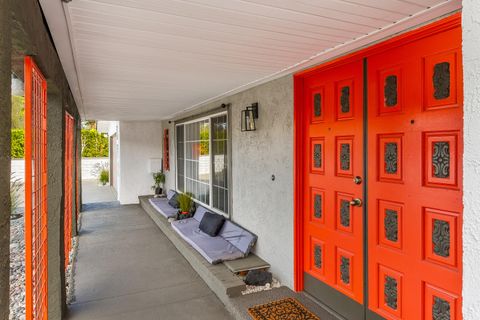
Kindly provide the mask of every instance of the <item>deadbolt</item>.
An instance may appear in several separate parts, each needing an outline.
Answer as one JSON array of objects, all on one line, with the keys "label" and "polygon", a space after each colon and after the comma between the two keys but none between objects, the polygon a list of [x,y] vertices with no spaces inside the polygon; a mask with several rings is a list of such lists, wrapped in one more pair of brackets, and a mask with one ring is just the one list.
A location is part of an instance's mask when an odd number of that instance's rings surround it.
[{"label": "deadbolt", "polygon": [[350,200],[350,205],[352,206],[361,207],[363,203],[361,199],[357,198],[353,199],[351,202]]},{"label": "deadbolt", "polygon": [[362,178],[360,176],[356,176],[353,180],[355,184],[359,185],[360,184],[362,183]]}]

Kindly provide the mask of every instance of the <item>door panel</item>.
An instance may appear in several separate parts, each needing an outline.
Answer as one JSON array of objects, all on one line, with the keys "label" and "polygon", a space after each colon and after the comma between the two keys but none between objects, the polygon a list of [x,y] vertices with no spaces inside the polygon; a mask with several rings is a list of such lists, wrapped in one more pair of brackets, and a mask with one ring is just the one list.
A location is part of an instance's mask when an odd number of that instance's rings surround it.
[{"label": "door panel", "polygon": [[[344,295],[361,304],[363,300],[363,208],[349,205],[354,198],[362,198],[362,186],[353,182],[354,176],[363,176],[363,62],[359,60],[352,63],[337,66],[317,73],[305,79],[304,86],[304,94],[309,115],[306,125],[306,143],[308,154],[305,158],[304,208],[308,208],[304,217],[304,272],[315,279],[339,291]],[[306,292],[313,281],[306,281]],[[320,295],[314,294],[321,301],[327,298]],[[312,288],[311,292],[318,292]]]},{"label": "door panel", "polygon": [[461,29],[458,27],[375,55],[368,58],[368,164],[368,240],[369,308],[387,319],[461,319],[461,280],[462,264],[461,259],[462,193],[461,189],[463,144],[462,125],[463,112],[461,52]]},{"label": "door panel", "polygon": [[[296,262],[302,272],[300,287],[348,320],[367,319],[462,320],[462,223],[463,91],[460,20],[458,15],[362,52],[296,76],[296,125],[302,125],[296,131],[296,163],[299,190],[296,194],[296,248],[301,247]],[[352,206],[351,200],[366,197],[366,214],[362,212],[364,206]]]}]

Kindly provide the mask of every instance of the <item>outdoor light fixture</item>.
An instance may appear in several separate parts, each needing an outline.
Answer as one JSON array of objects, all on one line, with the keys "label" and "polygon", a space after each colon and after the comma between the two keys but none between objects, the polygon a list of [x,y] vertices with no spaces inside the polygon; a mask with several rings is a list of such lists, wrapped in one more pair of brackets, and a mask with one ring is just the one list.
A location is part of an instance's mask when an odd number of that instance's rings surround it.
[{"label": "outdoor light fixture", "polygon": [[250,106],[246,106],[248,107],[246,109],[241,111],[241,131],[254,131],[256,130],[255,119],[258,119],[258,103],[254,103]]}]

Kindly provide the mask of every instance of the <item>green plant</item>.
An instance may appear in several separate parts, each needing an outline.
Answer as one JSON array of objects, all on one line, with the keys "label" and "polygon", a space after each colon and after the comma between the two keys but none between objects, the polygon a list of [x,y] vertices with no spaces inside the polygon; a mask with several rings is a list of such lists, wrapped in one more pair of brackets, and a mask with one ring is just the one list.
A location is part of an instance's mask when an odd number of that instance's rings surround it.
[{"label": "green plant", "polygon": [[11,174],[10,187],[11,207],[11,215],[12,215],[16,214],[21,203],[21,192],[23,185],[20,178],[15,178],[14,174],[12,172]]},{"label": "green plant", "polygon": [[162,187],[165,182],[165,174],[162,172],[158,172],[152,174],[154,182],[154,184],[152,187],[152,189],[154,189]]},{"label": "green plant", "polygon": [[25,98],[22,96],[18,96],[12,95],[11,99],[12,109],[12,121],[11,125],[12,129],[22,129],[24,128],[24,124],[25,102]]},{"label": "green plant", "polygon": [[81,129],[82,149],[82,157],[107,157],[109,153],[108,142],[108,137],[98,132],[94,129]]},{"label": "green plant", "polygon": [[180,195],[179,193],[178,199],[179,207],[181,212],[190,212],[191,209],[193,205],[193,201],[191,195],[192,194],[185,193],[181,193]]},{"label": "green plant", "polygon": [[106,185],[109,181],[109,170],[103,169],[100,171],[99,180],[102,184],[102,185]]},{"label": "green plant", "polygon": [[24,158],[24,144],[25,134],[24,129],[12,129],[11,132],[11,157],[14,159],[20,159]]}]

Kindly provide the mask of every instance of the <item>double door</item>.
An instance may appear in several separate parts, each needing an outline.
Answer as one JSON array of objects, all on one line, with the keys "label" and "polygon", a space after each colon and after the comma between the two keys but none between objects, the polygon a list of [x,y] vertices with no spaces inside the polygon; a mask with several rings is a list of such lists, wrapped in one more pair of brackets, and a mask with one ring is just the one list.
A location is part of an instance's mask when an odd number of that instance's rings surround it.
[{"label": "double door", "polygon": [[304,110],[302,144],[304,154],[301,201],[303,209],[303,274],[304,290],[347,319],[411,319],[434,320],[461,319],[462,229],[462,204],[463,106],[460,26],[454,26],[398,42],[327,66],[318,68],[301,76],[301,92]]}]

